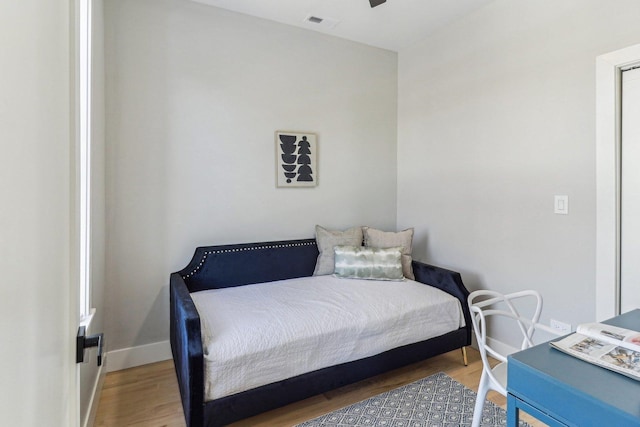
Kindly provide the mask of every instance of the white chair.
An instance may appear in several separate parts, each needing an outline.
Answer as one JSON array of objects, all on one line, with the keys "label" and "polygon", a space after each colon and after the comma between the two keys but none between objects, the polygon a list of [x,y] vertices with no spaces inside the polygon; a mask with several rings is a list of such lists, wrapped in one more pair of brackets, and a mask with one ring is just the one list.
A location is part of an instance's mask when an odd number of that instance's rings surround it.
[{"label": "white chair", "polygon": [[[480,426],[485,398],[489,390],[494,390],[505,396],[507,395],[507,354],[500,353],[487,342],[487,324],[489,318],[506,318],[517,327],[522,336],[521,350],[528,348],[533,345],[532,338],[536,329],[541,329],[556,335],[556,331],[538,323],[542,308],[542,297],[537,291],[529,290],[504,295],[497,292],[485,290],[480,290],[471,293],[468,298],[468,303],[471,313],[472,323],[483,365],[473,417],[472,427]],[[522,302],[517,304],[521,308],[525,303],[527,312],[533,310],[533,315],[527,316],[522,316],[514,303],[517,299]],[[492,368],[489,362],[489,355],[501,362]]]}]

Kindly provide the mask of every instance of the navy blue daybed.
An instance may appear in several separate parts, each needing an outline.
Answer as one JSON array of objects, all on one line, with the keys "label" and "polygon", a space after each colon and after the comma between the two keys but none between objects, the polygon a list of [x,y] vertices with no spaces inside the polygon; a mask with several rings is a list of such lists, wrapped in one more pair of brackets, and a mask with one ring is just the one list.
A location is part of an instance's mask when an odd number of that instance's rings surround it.
[{"label": "navy blue daybed", "polygon": [[318,252],[315,239],[297,240],[201,247],[197,248],[189,266],[170,275],[170,340],[187,426],[191,427],[220,426],[336,388],[443,353],[471,345],[471,322],[466,300],[469,293],[463,283],[459,273],[414,261],[413,266],[416,281],[441,289],[459,299],[463,310],[466,326],[435,338],[393,349],[371,357],[326,368],[208,402],[204,402],[204,365],[200,318],[190,293],[203,290],[237,286],[310,276],[314,273]]}]

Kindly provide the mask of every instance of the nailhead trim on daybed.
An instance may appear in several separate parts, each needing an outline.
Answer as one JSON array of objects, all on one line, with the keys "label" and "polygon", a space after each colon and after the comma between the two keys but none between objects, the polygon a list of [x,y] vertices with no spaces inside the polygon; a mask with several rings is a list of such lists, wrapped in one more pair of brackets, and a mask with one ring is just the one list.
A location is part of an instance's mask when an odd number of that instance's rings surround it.
[{"label": "nailhead trim on daybed", "polygon": [[313,242],[305,242],[285,244],[274,245],[258,246],[251,246],[242,248],[224,249],[225,250],[208,251],[204,252],[203,256],[200,261],[198,265],[194,269],[194,270],[187,274],[182,276],[183,280],[193,276],[193,275],[199,271],[199,270],[205,262],[208,255],[215,254],[235,252],[255,250],[262,249],[268,249],[290,247],[303,246],[307,246],[316,245],[316,242],[312,241]]}]

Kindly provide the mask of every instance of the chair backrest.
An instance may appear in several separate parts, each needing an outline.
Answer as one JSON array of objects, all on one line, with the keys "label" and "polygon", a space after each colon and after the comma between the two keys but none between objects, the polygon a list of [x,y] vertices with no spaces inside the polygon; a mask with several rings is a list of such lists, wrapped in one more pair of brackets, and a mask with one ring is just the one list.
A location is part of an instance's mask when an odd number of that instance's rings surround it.
[{"label": "chair backrest", "polygon": [[[484,369],[494,382],[498,382],[491,372],[488,355],[502,362],[507,362],[507,355],[500,352],[491,346],[487,341],[487,322],[489,318],[503,318],[510,319],[520,332],[522,336],[521,350],[533,346],[532,339],[535,329],[539,326],[538,322],[542,309],[542,297],[537,291],[527,290],[504,295],[494,291],[485,290],[473,291],[469,296],[468,301],[474,331],[478,342],[478,346]],[[532,315],[526,316],[521,315],[514,303],[517,300],[531,300],[527,307],[527,311],[531,310],[531,306],[535,303]]]}]

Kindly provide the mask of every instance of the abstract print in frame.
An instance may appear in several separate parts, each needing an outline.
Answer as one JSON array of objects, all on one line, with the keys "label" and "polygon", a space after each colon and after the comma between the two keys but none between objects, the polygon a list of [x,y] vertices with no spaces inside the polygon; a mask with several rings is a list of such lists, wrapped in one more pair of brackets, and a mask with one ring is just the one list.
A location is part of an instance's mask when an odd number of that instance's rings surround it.
[{"label": "abstract print in frame", "polygon": [[277,187],[313,187],[317,185],[318,176],[317,165],[317,149],[316,134],[307,132],[298,132],[276,131],[275,135],[276,149],[276,163]]}]

